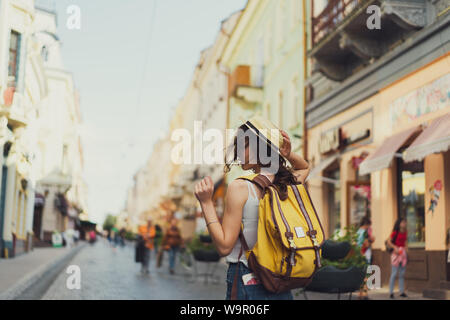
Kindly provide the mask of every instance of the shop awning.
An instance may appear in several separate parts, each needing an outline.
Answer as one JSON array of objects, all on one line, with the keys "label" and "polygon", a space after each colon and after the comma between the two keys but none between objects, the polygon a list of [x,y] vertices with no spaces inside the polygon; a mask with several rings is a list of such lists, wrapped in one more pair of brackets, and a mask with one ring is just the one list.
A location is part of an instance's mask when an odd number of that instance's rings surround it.
[{"label": "shop awning", "polygon": [[322,161],[315,167],[311,170],[306,180],[307,181],[316,177],[324,170],[328,167],[341,156],[338,153],[327,158]]},{"label": "shop awning", "polygon": [[35,207],[43,207],[45,204],[45,196],[41,194],[37,193],[35,195],[35,201],[34,203]]},{"label": "shop awning", "polygon": [[418,135],[422,131],[421,126],[418,126],[399,133],[386,139],[381,146],[377,149],[365,160],[360,164],[359,171],[359,175],[364,175],[390,167],[391,163],[395,156],[402,156],[397,153],[400,148],[409,142],[414,140]]},{"label": "shop awning", "polygon": [[404,158],[405,162],[418,161],[422,160],[429,154],[445,152],[450,149],[450,113],[449,113],[433,121],[430,126],[426,128],[405,152]]}]

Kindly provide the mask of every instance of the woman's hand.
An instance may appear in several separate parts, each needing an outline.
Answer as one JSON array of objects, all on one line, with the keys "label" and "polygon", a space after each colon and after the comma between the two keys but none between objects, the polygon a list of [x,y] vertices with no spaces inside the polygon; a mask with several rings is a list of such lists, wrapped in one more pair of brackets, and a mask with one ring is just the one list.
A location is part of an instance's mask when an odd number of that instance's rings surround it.
[{"label": "woman's hand", "polygon": [[204,203],[212,200],[213,195],[214,191],[214,184],[211,178],[211,177],[208,176],[196,184],[195,189],[195,195],[199,202]]},{"label": "woman's hand", "polygon": [[283,130],[280,130],[281,135],[282,133],[283,139],[283,143],[281,147],[280,148],[280,154],[288,160],[291,154],[291,150],[292,148],[290,138],[288,134]]}]

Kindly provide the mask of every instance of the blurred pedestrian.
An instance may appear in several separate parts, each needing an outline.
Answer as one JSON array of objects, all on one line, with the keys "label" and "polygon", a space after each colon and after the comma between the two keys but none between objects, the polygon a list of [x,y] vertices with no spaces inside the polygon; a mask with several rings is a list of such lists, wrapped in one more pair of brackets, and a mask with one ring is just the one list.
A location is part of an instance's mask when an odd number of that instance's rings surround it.
[{"label": "blurred pedestrian", "polygon": [[[371,219],[366,216],[361,219],[359,228],[357,232],[357,244],[361,249],[361,254],[364,255],[368,263],[371,264],[372,256],[372,252],[371,248],[372,244],[375,240],[372,234],[371,223]],[[368,299],[367,277],[364,279],[364,283],[360,290],[359,295],[359,299],[366,300]]]},{"label": "blurred pedestrian", "polygon": [[88,235],[89,235],[89,242],[91,245],[95,243],[96,241],[96,232],[93,230],[91,230]]},{"label": "blurred pedestrian", "polygon": [[142,238],[144,240],[144,244],[142,260],[141,273],[145,274],[149,274],[149,266],[151,251],[154,247],[154,240],[156,232],[155,227],[154,227],[151,219],[148,219],[147,224],[145,225],[141,225],[139,228],[139,234]]},{"label": "blurred pedestrian", "polygon": [[155,233],[154,249],[155,247],[154,252],[157,253],[160,245],[162,241],[163,235],[163,231],[160,225],[158,224],[156,224],[155,227],[156,235]]},{"label": "blurred pedestrian", "polygon": [[399,218],[396,222],[393,229],[392,233],[387,241],[390,248],[392,248],[391,259],[391,263],[392,269],[390,279],[390,298],[394,300],[394,287],[396,278],[398,273],[399,281],[399,285],[400,297],[406,298],[407,296],[405,292],[405,274],[407,262],[407,226],[405,218]]},{"label": "blurred pedestrian", "polygon": [[115,249],[118,245],[120,240],[119,230],[114,226],[112,229],[113,234],[112,237],[113,248]]},{"label": "blurred pedestrian", "polygon": [[119,233],[119,242],[121,247],[125,247],[125,236],[126,232],[125,228],[122,228]]},{"label": "blurred pedestrian", "polygon": [[184,246],[183,241],[180,230],[177,225],[178,220],[176,218],[172,218],[169,226],[165,233],[162,244],[163,248],[169,252],[169,270],[170,274],[175,274],[175,268],[176,256],[181,246]]}]

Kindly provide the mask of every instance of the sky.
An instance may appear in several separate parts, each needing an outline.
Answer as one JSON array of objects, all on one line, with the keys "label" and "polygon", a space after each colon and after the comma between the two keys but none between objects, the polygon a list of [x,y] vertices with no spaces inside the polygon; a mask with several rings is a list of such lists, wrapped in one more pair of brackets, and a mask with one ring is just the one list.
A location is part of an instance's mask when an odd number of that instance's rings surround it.
[{"label": "sky", "polygon": [[[54,10],[58,16],[58,35],[61,41],[63,61],[66,69],[73,73],[76,87],[80,91],[82,123],[80,130],[84,152],[85,163],[84,176],[88,186],[88,210],[90,221],[102,224],[107,213],[116,214],[124,207],[128,189],[133,185],[133,176],[149,157],[154,143],[168,132],[169,122],[175,107],[186,91],[202,50],[213,44],[220,27],[221,21],[245,6],[247,0],[40,0],[36,0],[36,5]],[[67,22],[73,13],[66,11],[73,4],[80,9],[80,29],[68,29]]]}]

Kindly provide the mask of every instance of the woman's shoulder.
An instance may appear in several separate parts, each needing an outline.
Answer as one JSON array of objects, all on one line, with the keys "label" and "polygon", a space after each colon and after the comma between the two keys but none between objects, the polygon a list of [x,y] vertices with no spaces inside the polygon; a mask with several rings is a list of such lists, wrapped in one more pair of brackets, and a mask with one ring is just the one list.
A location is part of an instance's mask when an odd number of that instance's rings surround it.
[{"label": "woman's shoulder", "polygon": [[244,179],[242,178],[238,178],[234,180],[228,185],[228,189],[231,190],[240,190],[247,187],[248,186],[246,186],[248,182]]}]

